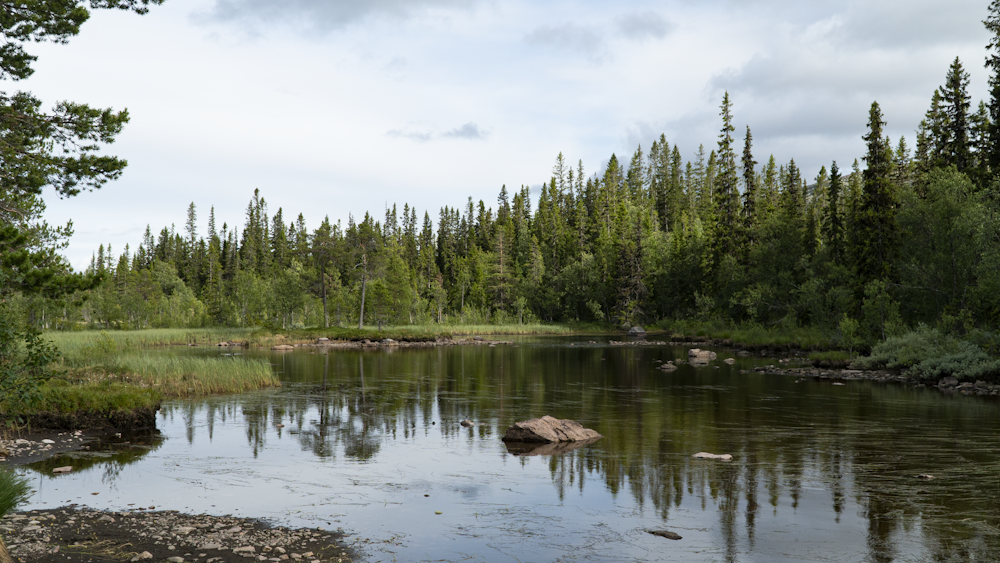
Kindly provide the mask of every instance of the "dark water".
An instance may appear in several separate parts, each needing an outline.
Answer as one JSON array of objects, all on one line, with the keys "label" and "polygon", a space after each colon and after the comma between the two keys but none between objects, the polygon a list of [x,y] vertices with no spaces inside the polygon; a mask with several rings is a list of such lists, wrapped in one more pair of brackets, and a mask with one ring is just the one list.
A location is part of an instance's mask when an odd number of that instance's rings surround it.
[{"label": "dark water", "polygon": [[[71,503],[118,509],[136,506],[269,518],[284,524],[344,528],[372,561],[1000,561],[1000,405],[996,401],[864,382],[832,383],[739,372],[762,362],[752,359],[666,374],[654,369],[654,360],[686,357],[686,348],[621,348],[587,344],[588,338],[534,338],[513,346],[350,351],[266,353],[285,382],[280,390],[165,404],[158,422],[163,440],[123,436],[117,454],[53,460],[34,467],[37,492],[31,507],[50,507]],[[560,456],[513,456],[499,439],[509,423],[546,414],[574,419],[606,435],[602,441]],[[702,451],[733,454],[732,463],[695,460],[690,455]],[[49,468],[68,463],[84,470],[53,478]],[[684,538],[676,541],[649,535],[647,529],[671,530]],[[462,428],[462,419],[477,421],[478,427]]]}]

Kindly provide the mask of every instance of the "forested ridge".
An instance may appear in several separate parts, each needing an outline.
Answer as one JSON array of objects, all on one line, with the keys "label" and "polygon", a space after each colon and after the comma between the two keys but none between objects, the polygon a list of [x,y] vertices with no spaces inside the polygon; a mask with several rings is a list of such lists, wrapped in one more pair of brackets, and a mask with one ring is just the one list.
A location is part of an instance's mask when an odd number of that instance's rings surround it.
[{"label": "forested ridge", "polygon": [[[212,208],[206,217],[191,203],[183,228],[147,229],[142,241],[118,254],[102,244],[86,274],[98,283],[67,295],[22,297],[22,306],[36,323],[53,329],[86,325],[110,328],[222,325],[280,327],[447,323],[496,323],[597,321],[620,325],[689,318],[766,326],[816,326],[872,344],[921,323],[961,331],[977,327],[993,329],[1000,312],[1000,83],[1000,42],[989,44],[990,92],[973,110],[967,73],[958,58],[949,66],[917,131],[915,147],[887,138],[881,108],[873,102],[867,117],[866,152],[849,164],[832,161],[810,178],[794,162],[755,156],[751,128],[737,130],[728,92],[721,101],[718,139],[685,162],[685,151],[662,135],[646,150],[640,147],[627,159],[612,154],[600,174],[560,154],[540,191],[501,188],[496,202],[472,201],[421,213],[406,203],[342,223],[269,209],[262,193],[255,191],[239,224],[218,223]],[[1000,9],[995,1],[985,25],[996,35],[1000,30]]]}]

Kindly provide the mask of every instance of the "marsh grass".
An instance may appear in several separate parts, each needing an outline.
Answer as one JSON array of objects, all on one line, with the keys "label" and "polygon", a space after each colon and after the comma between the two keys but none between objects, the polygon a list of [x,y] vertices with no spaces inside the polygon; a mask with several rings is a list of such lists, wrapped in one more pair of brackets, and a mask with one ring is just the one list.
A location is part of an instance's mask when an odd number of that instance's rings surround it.
[{"label": "marsh grass", "polygon": [[56,379],[48,382],[40,388],[40,399],[31,405],[19,404],[2,405],[5,416],[17,416],[43,412],[58,413],[92,412],[105,414],[120,411],[133,411],[139,409],[152,408],[160,403],[162,396],[158,390],[140,387],[111,381],[89,382],[73,382],[62,379]]},{"label": "marsh grass", "polygon": [[134,331],[55,331],[46,333],[45,337],[53,342],[67,360],[71,362],[78,360],[86,361],[91,358],[101,358],[111,354],[142,350],[153,347],[191,344],[212,345],[224,341],[245,341],[253,329],[223,329],[153,329]]},{"label": "marsh grass", "polygon": [[16,507],[30,499],[31,495],[31,489],[28,479],[5,469],[0,469],[0,517],[4,516],[15,509]]},{"label": "marsh grass", "polygon": [[99,365],[71,369],[67,376],[69,380],[80,385],[93,385],[110,382],[154,390],[168,397],[185,397],[215,394],[234,394],[269,387],[280,386],[280,381],[266,360],[245,358],[240,356],[218,357],[198,357],[138,352],[118,355],[108,358]]},{"label": "marsh grass", "polygon": [[[46,334],[63,354],[58,367],[63,370],[62,383],[54,382],[43,389],[42,403],[31,410],[38,412],[50,407],[64,413],[73,410],[92,410],[106,412],[122,405],[146,406],[159,402],[160,397],[185,397],[214,394],[232,394],[280,385],[268,362],[262,359],[250,359],[238,356],[218,357],[200,357],[151,352],[153,348],[190,344],[213,345],[222,341],[244,341],[252,334],[250,329],[154,329],[138,331],[107,331],[55,332]],[[129,389],[138,393],[130,396]]]}]

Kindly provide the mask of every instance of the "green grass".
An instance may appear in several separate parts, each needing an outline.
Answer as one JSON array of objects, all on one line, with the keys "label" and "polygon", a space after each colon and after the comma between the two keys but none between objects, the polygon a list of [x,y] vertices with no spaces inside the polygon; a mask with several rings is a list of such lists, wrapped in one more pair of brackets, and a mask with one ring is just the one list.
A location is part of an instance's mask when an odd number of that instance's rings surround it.
[{"label": "green grass", "polygon": [[168,397],[184,397],[214,394],[234,394],[269,387],[280,386],[280,381],[265,359],[250,359],[238,356],[224,357],[200,357],[136,352],[111,356],[98,364],[69,369],[68,379],[76,383],[86,385],[113,382],[135,387],[154,390]]},{"label": "green grass", "polygon": [[827,351],[815,351],[810,353],[808,357],[815,367],[839,369],[840,368],[846,368],[850,365],[854,355],[845,350],[829,350]]},{"label": "green grass", "polygon": [[493,325],[429,324],[418,325],[384,326],[381,331],[372,325],[363,329],[340,327],[297,329],[290,330],[260,329],[253,332],[247,339],[251,346],[267,347],[277,344],[311,342],[321,337],[342,341],[377,340],[388,338],[400,341],[432,341],[438,338],[449,338],[473,335],[544,335],[605,332],[609,330],[607,326],[591,324],[515,324]]},{"label": "green grass", "polygon": [[75,383],[62,379],[58,379],[46,383],[39,390],[41,396],[39,402],[28,408],[24,405],[3,405],[4,415],[13,416],[43,412],[59,413],[88,412],[106,413],[118,411],[132,411],[137,409],[154,407],[160,403],[162,396],[158,390],[138,387],[126,384],[107,381]]},{"label": "green grass", "polygon": [[281,385],[266,360],[238,357],[201,357],[174,355],[167,353],[149,353],[149,349],[171,345],[202,344],[210,345],[223,341],[245,341],[251,334],[250,329],[154,329],[139,331],[99,331],[46,333],[62,354],[61,367],[67,370],[66,379],[81,389],[79,393],[86,394],[85,389],[101,384],[114,383],[135,388],[153,390],[162,396],[179,397],[214,394],[230,394]]},{"label": "green grass", "polygon": [[252,329],[223,329],[151,329],[134,331],[54,331],[45,333],[45,337],[53,342],[66,358],[72,360],[106,356],[107,354],[141,350],[152,347],[193,344],[210,345],[225,341],[245,341],[251,333]]},{"label": "green grass", "polygon": [[16,507],[30,499],[31,495],[31,489],[28,479],[5,469],[0,471],[0,517],[4,516],[15,509]]},{"label": "green grass", "polygon": [[750,347],[801,348],[806,349],[811,348],[824,349],[833,348],[835,334],[816,327],[793,327],[783,326],[765,327],[758,325],[731,326],[720,322],[687,320],[670,320],[657,323],[658,327],[669,330],[676,336],[686,336],[728,340],[734,343]]}]

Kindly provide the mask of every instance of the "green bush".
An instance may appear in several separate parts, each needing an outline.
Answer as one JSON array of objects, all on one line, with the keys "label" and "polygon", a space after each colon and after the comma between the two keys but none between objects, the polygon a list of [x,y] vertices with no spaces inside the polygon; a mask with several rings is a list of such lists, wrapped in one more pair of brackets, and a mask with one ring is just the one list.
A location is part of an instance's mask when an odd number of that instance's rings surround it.
[{"label": "green bush", "polygon": [[858,358],[854,365],[863,369],[878,369],[882,368],[906,370],[909,375],[924,379],[934,379],[946,376],[952,376],[958,379],[994,379],[1000,376],[1000,361],[991,357],[983,348],[972,342],[944,334],[936,329],[922,325],[912,331],[890,338],[876,345],[869,356]]}]

